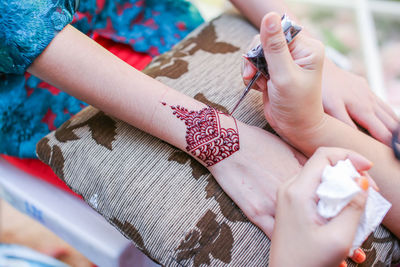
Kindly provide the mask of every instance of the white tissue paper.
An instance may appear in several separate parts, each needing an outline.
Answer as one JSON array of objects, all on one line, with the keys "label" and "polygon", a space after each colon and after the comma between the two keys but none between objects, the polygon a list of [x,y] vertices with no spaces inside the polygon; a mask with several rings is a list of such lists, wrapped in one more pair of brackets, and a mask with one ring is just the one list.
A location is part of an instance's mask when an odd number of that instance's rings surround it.
[{"label": "white tissue paper", "polygon": [[[349,159],[343,161],[339,161],[335,166],[326,166],[323,172],[320,184],[316,192],[319,198],[317,209],[318,213],[324,218],[329,219],[334,217],[351,201],[354,196],[362,190],[358,185],[355,179],[361,176],[355,168]],[[360,221],[349,255],[350,256],[353,254],[354,250],[360,247],[365,240],[375,229],[379,225],[390,208],[391,204],[375,190],[371,187],[369,187],[367,201],[365,209]]]}]

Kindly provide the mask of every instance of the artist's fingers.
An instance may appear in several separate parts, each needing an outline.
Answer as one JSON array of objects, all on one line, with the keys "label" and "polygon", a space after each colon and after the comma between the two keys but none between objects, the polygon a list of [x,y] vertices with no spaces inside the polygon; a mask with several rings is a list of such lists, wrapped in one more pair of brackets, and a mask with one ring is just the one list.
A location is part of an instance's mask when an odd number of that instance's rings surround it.
[{"label": "artist's fingers", "polygon": [[266,15],[263,19],[261,24],[260,35],[261,42],[263,47],[266,60],[268,63],[268,69],[271,75],[271,78],[282,79],[290,75],[294,65],[294,63],[287,44],[281,25],[281,20],[279,15],[273,12]]},{"label": "artist's fingers", "polygon": [[[244,80],[250,81],[256,73],[257,71],[253,64],[251,64],[243,55],[242,66],[241,71],[243,79]],[[254,48],[258,45],[260,44],[260,35],[258,34],[256,35],[255,35],[247,49],[247,51],[249,51]],[[248,81],[247,83],[244,83],[247,85]]]},{"label": "artist's fingers", "polygon": [[272,122],[272,117],[270,116],[271,112],[271,107],[269,99],[268,91],[267,90],[263,90],[265,91],[262,91],[263,95],[264,114],[267,121],[270,123],[270,124],[272,128],[273,120]]},{"label": "artist's fingers", "polygon": [[254,65],[250,63],[247,59],[243,59],[243,61],[242,76],[244,81],[250,81],[253,77],[256,74],[257,70]]},{"label": "artist's fingers", "polygon": [[346,207],[335,217],[328,222],[323,228],[326,233],[330,233],[335,235],[336,239],[339,244],[333,244],[336,246],[345,249],[342,251],[345,258],[348,253],[354,239],[357,228],[362,214],[364,210],[368,195],[367,191],[362,191],[355,195]]},{"label": "artist's fingers", "polygon": [[343,122],[347,124],[355,129],[357,129],[357,127],[356,125],[351,118],[343,102],[335,101],[337,102],[330,103],[330,107],[329,108],[325,108],[325,111],[332,116]]},{"label": "artist's fingers", "polygon": [[[242,72],[242,76],[245,86],[247,86],[256,73],[257,71],[253,64],[252,64],[246,59],[244,59],[243,64],[244,66]],[[262,91],[267,89],[267,81],[263,75],[262,74],[252,86],[251,88],[259,91],[262,92]]]},{"label": "artist's fingers", "polygon": [[360,175],[366,177],[368,179],[369,185],[377,191],[381,191],[380,190],[376,183],[372,178],[367,171],[359,171]]},{"label": "artist's fingers", "polygon": [[261,75],[257,80],[255,84],[254,89],[260,92],[267,91],[267,81],[263,75]]},{"label": "artist's fingers", "polygon": [[325,47],[323,43],[300,32],[295,38],[289,45],[289,50],[291,54],[295,64],[304,69],[322,71],[325,55]]},{"label": "artist's fingers", "polygon": [[340,160],[349,159],[357,170],[364,171],[370,169],[372,165],[370,161],[361,155],[355,152],[349,150],[338,148],[328,148],[322,147],[317,150],[304,166],[296,182],[299,189],[303,191],[306,195],[313,195],[317,188],[320,183],[321,178],[324,168],[328,165],[334,166]]}]

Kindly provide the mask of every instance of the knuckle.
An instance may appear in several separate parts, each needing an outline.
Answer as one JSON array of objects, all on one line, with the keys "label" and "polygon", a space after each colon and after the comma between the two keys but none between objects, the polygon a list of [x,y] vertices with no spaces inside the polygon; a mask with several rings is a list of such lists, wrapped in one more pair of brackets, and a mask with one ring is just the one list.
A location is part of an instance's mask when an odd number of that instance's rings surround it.
[{"label": "knuckle", "polygon": [[248,209],[247,216],[253,221],[257,221],[259,217],[260,218],[268,214],[268,209],[266,205],[263,202],[259,201],[255,201],[249,204]]},{"label": "knuckle", "polygon": [[287,45],[286,43],[281,36],[277,37],[270,38],[267,45],[267,51],[271,52],[272,53],[279,53],[283,51],[286,47]]},{"label": "knuckle", "polygon": [[298,189],[295,185],[291,184],[292,185],[285,186],[280,193],[280,198],[282,198],[290,202],[290,203],[299,201],[300,199],[301,201],[302,196],[301,191],[300,193]]}]

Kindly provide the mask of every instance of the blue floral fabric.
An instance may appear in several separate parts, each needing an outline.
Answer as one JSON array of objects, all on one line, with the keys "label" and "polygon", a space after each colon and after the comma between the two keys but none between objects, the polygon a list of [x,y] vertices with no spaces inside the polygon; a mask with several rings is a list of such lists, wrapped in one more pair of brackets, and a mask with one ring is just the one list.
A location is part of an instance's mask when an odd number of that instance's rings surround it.
[{"label": "blue floral fabric", "polygon": [[81,0],[78,6],[78,0],[8,0],[0,2],[0,153],[27,158],[35,158],[35,147],[37,142],[50,131],[58,127],[85,106],[85,103],[48,85],[36,77],[25,73],[26,69],[60,31],[69,23],[89,36],[99,35],[117,42],[130,45],[136,52],[142,52],[155,56],[168,50],[191,31],[203,22],[199,12],[187,0]]}]

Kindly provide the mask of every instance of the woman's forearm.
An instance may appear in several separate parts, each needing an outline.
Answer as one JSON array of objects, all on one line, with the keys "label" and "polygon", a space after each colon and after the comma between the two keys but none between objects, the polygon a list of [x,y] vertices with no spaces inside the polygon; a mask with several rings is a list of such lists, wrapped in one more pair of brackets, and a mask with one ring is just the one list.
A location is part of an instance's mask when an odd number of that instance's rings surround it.
[{"label": "woman's forearm", "polygon": [[294,138],[290,138],[291,142],[308,156],[311,156],[317,148],[322,146],[331,147],[339,147],[349,149],[358,152],[373,162],[373,166],[369,172],[371,176],[377,184],[381,192],[393,205],[388,214],[384,220],[385,225],[395,234],[399,237],[400,233],[400,200],[400,162],[395,159],[392,149],[387,146],[367,135],[326,114],[324,119],[319,126],[314,129],[306,130],[290,134]]},{"label": "woman's forearm", "polygon": [[38,77],[68,93],[92,105],[109,114],[127,122],[182,149],[186,148],[185,139],[185,125],[171,115],[173,111],[169,106],[182,105],[189,109],[196,110],[206,107],[203,104],[173,90],[167,86],[151,78],[130,66],[112,54],[95,42],[71,26],[67,26],[63,31],[59,33],[46,49],[34,62],[28,71]]}]

